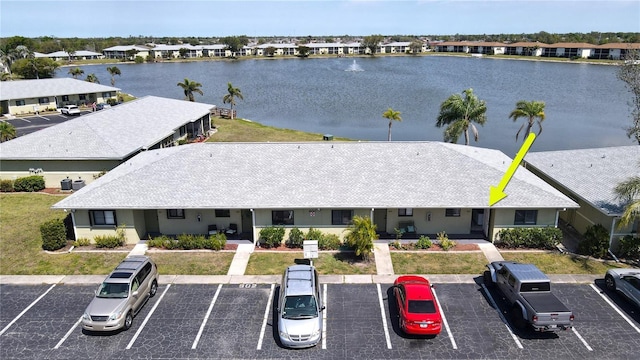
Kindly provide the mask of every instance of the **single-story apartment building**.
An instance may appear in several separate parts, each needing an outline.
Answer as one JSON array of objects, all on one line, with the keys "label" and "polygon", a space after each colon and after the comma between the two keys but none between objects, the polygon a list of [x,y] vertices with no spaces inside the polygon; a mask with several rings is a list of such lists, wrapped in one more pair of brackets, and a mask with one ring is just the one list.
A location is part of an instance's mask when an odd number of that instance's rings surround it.
[{"label": "single-story apartment building", "polygon": [[634,176],[640,176],[640,146],[636,145],[586,149],[536,152],[528,153],[524,159],[526,168],[547,182],[579,204],[580,208],[570,208],[560,214],[561,218],[582,234],[590,225],[602,224],[610,233],[610,250],[617,251],[619,238],[631,234],[638,235],[639,221],[622,228],[618,226],[620,217],[624,210],[624,204],[622,200],[617,198],[614,189],[616,185]]},{"label": "single-story apartment building", "polygon": [[381,234],[394,234],[396,229],[403,229],[408,235],[433,234],[444,231],[449,235],[483,237],[493,240],[502,228],[556,226],[559,214],[579,205],[523,167],[519,168],[505,190],[509,196],[489,207],[489,186],[498,184],[513,160],[498,150],[438,142],[343,142],[325,141],[311,143],[201,143],[141,152],[87,186],[55,204],[52,208],[69,211],[72,215],[76,238],[92,239],[97,235],[114,234],[118,226],[125,227],[128,242],[134,243],[151,235],[208,234],[210,225],[219,230],[235,226],[245,239],[257,240],[261,229],[272,226],[284,226],[287,233],[295,227],[305,232],[312,228],[341,237],[355,215],[370,217]]},{"label": "single-story apartment building", "polygon": [[18,115],[35,114],[41,111],[54,110],[69,104],[82,105],[93,103],[106,103],[108,99],[116,99],[120,89],[115,87],[69,78],[53,78],[47,79],[4,81],[0,82],[0,106],[3,114]]},{"label": "single-story apartment building", "polygon": [[[146,96],[114,107],[84,115],[5,142],[0,143],[0,179],[14,179],[35,174],[44,176],[46,187],[61,187],[62,181],[68,179],[88,183],[105,171],[109,171],[143,151],[174,146],[181,140],[189,140],[205,134],[211,129],[211,119],[210,114],[215,105],[151,96]],[[190,169],[198,164],[187,164]]]}]

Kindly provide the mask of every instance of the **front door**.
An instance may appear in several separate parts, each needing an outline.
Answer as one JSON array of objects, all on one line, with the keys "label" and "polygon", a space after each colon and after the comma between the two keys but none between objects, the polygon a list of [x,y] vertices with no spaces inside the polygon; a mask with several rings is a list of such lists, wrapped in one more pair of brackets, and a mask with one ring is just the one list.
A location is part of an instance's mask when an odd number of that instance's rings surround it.
[{"label": "front door", "polygon": [[373,221],[376,226],[377,231],[382,233],[386,233],[387,227],[387,210],[386,208],[384,209],[374,209]]}]

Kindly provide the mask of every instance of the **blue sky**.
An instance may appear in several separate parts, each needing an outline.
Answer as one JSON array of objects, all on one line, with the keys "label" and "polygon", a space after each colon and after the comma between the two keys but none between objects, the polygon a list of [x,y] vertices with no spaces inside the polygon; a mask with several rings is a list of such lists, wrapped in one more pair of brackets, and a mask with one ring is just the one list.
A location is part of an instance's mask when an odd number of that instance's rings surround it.
[{"label": "blue sky", "polygon": [[312,36],[369,35],[374,34],[391,35],[532,33],[543,31],[551,33],[585,32],[640,32],[640,0],[626,1],[557,0],[553,1],[524,0],[516,1],[464,1],[342,0],[273,1],[215,0],[75,0],[71,1],[59,0],[0,0],[0,37],[19,36],[33,37],[42,36],[68,37],[151,36],[195,36],[212,37],[236,35],[261,36]]}]

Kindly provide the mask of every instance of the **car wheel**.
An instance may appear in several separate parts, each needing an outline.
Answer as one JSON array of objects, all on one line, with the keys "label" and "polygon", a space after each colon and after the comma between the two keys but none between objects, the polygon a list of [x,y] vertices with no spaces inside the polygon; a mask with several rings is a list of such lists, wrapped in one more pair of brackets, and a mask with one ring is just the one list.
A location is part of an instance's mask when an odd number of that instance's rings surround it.
[{"label": "car wheel", "polygon": [[484,283],[487,288],[492,288],[494,285],[494,283],[492,279],[490,271],[488,271],[488,270],[484,272],[483,277]]},{"label": "car wheel", "polygon": [[614,289],[615,291],[615,281],[612,275],[608,274],[605,277],[605,284],[606,288],[613,291]]},{"label": "car wheel", "polygon": [[125,329],[123,330],[128,330],[131,326],[132,325],[133,317],[131,311],[129,311],[126,316],[125,319],[123,328]]},{"label": "car wheel", "polygon": [[516,305],[514,305],[511,310],[511,318],[513,326],[517,329],[522,330],[525,326],[525,321],[522,315],[522,313],[520,307]]},{"label": "car wheel", "polygon": [[152,280],[154,281],[152,282],[149,294],[150,297],[154,297],[156,295],[158,286],[156,280]]}]

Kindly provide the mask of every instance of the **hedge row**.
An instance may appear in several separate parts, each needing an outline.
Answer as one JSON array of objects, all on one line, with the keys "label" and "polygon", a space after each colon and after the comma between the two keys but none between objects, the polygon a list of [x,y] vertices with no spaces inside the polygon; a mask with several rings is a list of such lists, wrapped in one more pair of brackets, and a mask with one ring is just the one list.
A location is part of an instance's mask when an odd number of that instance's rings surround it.
[{"label": "hedge row", "polygon": [[11,180],[0,180],[0,192],[37,192],[45,189],[45,182],[43,176],[34,175],[32,176],[17,178],[15,181]]},{"label": "hedge row", "polygon": [[503,229],[498,232],[497,239],[495,244],[499,247],[504,248],[521,248],[544,249],[552,250],[561,242],[563,235],[560,229],[552,227],[540,227],[538,228],[521,228]]},{"label": "hedge row", "polygon": [[[338,250],[342,245],[342,243],[337,235],[333,234],[323,234],[319,229],[310,228],[305,235],[299,228],[292,228],[289,232],[289,237],[285,243],[286,246],[292,248],[302,248],[305,239],[317,240],[319,249],[322,250]],[[282,227],[274,227],[272,226],[261,229],[259,236],[259,240],[262,245],[267,248],[274,248],[280,246],[283,242],[285,234],[285,229]]]},{"label": "hedge row", "polygon": [[184,234],[178,235],[176,239],[164,235],[151,239],[147,241],[147,246],[151,247],[167,249],[180,249],[184,250],[201,249],[206,249],[218,251],[224,249],[227,240],[225,234],[220,233],[207,237],[203,235],[198,235]]}]

